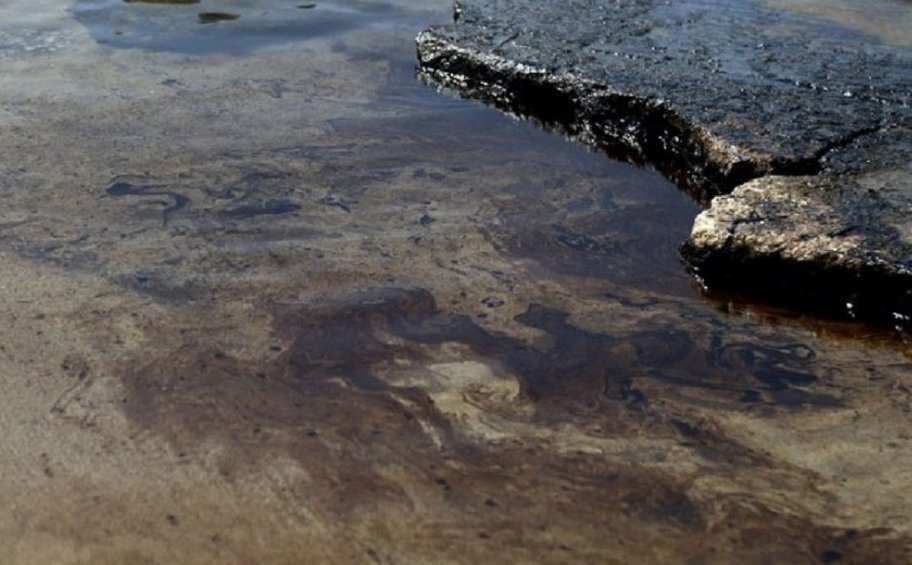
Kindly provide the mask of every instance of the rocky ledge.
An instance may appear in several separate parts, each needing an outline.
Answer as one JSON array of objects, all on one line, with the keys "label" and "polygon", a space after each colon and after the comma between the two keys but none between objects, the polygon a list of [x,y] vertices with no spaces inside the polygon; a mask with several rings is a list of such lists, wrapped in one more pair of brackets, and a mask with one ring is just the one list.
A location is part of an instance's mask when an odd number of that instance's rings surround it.
[{"label": "rocky ledge", "polygon": [[[826,3],[787,1],[548,0],[532,3],[515,0],[466,0],[457,3],[452,24],[427,29],[417,37],[420,72],[426,81],[539,120],[617,156],[653,165],[710,206],[697,219],[682,253],[690,269],[709,290],[732,289],[833,313],[906,325],[912,315],[912,164],[912,37],[884,36],[869,14],[829,10]],[[890,4],[901,18],[912,18],[912,4]]]}]

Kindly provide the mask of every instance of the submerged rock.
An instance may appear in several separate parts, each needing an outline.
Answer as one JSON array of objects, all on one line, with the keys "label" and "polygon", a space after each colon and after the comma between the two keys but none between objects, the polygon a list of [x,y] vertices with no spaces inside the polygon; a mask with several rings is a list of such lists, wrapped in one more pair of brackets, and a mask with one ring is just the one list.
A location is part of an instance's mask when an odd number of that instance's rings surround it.
[{"label": "submerged rock", "polygon": [[912,49],[892,36],[880,38],[855,19],[843,20],[786,2],[765,2],[545,1],[532,6],[516,0],[470,0],[457,3],[453,24],[431,28],[417,37],[421,73],[427,81],[557,126],[573,136],[627,158],[654,165],[704,201],[724,193],[698,218],[684,250],[685,259],[708,287],[732,286],[771,297],[850,311],[851,315],[893,320],[909,317],[909,264],[912,260],[905,226],[912,211],[907,158],[912,138]]}]

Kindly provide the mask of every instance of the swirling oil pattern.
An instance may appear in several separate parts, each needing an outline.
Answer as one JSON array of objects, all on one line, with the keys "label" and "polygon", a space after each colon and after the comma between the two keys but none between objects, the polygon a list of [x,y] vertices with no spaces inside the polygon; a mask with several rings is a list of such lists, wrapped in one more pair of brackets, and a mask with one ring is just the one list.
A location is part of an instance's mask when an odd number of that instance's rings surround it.
[{"label": "swirling oil pattern", "polygon": [[700,206],[655,171],[609,159],[528,122],[430,89],[414,78],[416,29],[452,19],[451,0],[200,2],[106,1],[11,0],[0,5],[0,259],[0,383],[4,437],[0,447],[0,563],[432,563],[443,562],[652,563],[907,562],[911,561],[912,365],[904,338],[881,329],[816,319],[731,297],[707,301],[691,283],[676,254]]}]

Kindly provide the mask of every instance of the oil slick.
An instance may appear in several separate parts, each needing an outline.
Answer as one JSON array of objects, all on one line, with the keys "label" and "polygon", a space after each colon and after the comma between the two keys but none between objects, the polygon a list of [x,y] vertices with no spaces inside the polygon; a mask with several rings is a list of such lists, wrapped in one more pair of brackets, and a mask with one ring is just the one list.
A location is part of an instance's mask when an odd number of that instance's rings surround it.
[{"label": "oil slick", "polygon": [[[17,510],[0,515],[1,562],[65,562],[74,555],[103,564],[128,561],[299,562],[302,555],[317,561],[784,561],[907,562],[912,519],[907,507],[912,439],[906,432],[912,397],[908,346],[870,328],[809,320],[737,301],[706,302],[694,292],[675,252],[699,207],[656,173],[613,161],[518,120],[443,96],[414,82],[413,30],[451,13],[451,2],[397,2],[389,27],[359,28],[370,8],[359,3],[321,2],[315,9],[286,5],[298,18],[317,17],[323,9],[348,14],[325,43],[271,44],[230,56],[205,50],[208,35],[255,21],[245,7],[203,2],[193,6],[78,2],[73,14],[94,28],[54,55],[19,51],[0,81],[8,108],[19,116],[0,139],[9,167],[0,174],[0,290],[0,378],[6,434],[0,446],[0,505]],[[143,26],[122,9],[149,9],[147,47],[117,49],[94,41],[123,28],[124,46],[142,47]],[[201,57],[157,49],[168,20],[185,48]],[[211,9],[241,14],[239,20],[200,25],[196,14]]]}]

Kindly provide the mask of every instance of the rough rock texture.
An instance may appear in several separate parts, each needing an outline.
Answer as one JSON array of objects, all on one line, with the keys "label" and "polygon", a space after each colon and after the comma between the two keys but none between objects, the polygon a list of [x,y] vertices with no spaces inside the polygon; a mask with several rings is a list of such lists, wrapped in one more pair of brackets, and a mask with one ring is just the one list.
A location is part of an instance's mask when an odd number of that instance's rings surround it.
[{"label": "rough rock texture", "polygon": [[[867,189],[855,178],[768,176],[740,185],[731,195],[716,197],[711,208],[698,216],[683,252],[696,266],[697,276],[707,273],[714,285],[746,290],[756,295],[775,299],[790,298],[794,305],[827,313],[843,310],[851,317],[876,318],[906,326],[912,307],[912,241],[906,224],[912,205],[904,196],[883,190]],[[803,288],[811,289],[809,293],[795,292]]]},{"label": "rough rock texture", "polygon": [[912,151],[912,130],[898,127],[888,127],[863,136],[827,154],[821,161],[822,174],[814,177],[770,176],[738,186],[731,195],[717,197],[710,208],[697,217],[689,240],[682,249],[697,276],[705,279],[712,288],[734,288],[830,313],[843,312],[854,318],[874,319],[908,328],[912,311],[912,169],[907,161]]},{"label": "rough rock texture", "polygon": [[[512,0],[458,2],[453,25],[431,28],[417,37],[422,75],[432,82],[559,126],[572,135],[655,166],[703,199],[728,192],[750,179],[770,175],[823,175],[826,180],[812,182],[817,190],[807,189],[808,179],[774,179],[752,184],[719,201],[699,220],[684,251],[694,270],[711,286],[741,281],[731,273],[773,268],[790,274],[784,287],[791,298],[817,298],[817,275],[824,272],[846,282],[832,298],[844,304],[857,294],[871,307],[853,314],[908,316],[904,288],[909,287],[904,261],[911,257],[903,226],[909,211],[908,152],[912,122],[912,51],[891,35],[882,41],[866,26],[805,2],[720,2],[600,1],[582,0],[529,3]],[[912,11],[912,5],[890,5],[902,15]],[[881,284],[888,284],[897,291],[871,294]]]}]

